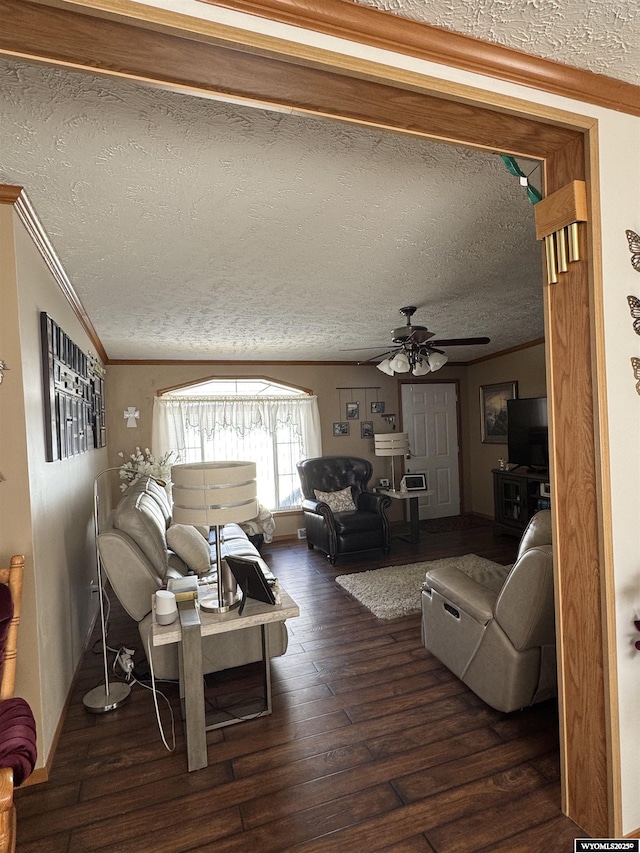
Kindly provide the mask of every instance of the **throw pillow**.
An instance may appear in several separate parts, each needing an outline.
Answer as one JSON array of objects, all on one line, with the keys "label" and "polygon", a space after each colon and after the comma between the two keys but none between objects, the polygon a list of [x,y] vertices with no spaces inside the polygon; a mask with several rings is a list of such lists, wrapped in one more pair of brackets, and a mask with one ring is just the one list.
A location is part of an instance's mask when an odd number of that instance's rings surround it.
[{"label": "throw pillow", "polygon": [[352,494],[351,487],[347,487],[344,489],[333,492],[323,492],[319,490],[313,490],[317,500],[327,503],[333,512],[342,512],[356,509]]},{"label": "throw pillow", "polygon": [[198,530],[191,525],[179,524],[171,524],[167,531],[167,544],[183,561],[192,571],[199,575],[208,574],[211,570],[211,558],[209,545]]}]

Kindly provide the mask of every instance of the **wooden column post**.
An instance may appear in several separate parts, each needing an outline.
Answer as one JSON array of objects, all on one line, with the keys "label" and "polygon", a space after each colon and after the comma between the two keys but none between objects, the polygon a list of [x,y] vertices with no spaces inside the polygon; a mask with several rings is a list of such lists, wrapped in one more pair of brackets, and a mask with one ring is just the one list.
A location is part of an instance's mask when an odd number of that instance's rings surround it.
[{"label": "wooden column post", "polygon": [[[605,675],[606,667],[602,599],[602,534],[598,500],[597,472],[601,469],[596,444],[597,438],[593,360],[595,334],[592,325],[593,306],[587,225],[581,224],[578,236],[578,259],[567,264],[566,272],[556,275],[557,283],[547,284],[544,289],[551,467],[554,484],[553,500],[557,651],[560,671],[560,725],[564,812],[594,837],[604,837],[616,829],[612,801],[613,774],[610,745],[608,708],[612,698]],[[546,174],[549,208],[540,212],[542,238],[579,218],[586,219],[586,195],[576,210],[576,198],[582,194],[582,174],[575,174],[585,162],[583,140],[579,140],[546,160]]]}]

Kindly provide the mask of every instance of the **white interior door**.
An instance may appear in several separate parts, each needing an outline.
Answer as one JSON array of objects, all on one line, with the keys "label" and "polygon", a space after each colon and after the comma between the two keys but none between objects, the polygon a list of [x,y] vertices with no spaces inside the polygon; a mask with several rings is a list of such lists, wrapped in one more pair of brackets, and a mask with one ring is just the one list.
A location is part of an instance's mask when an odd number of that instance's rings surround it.
[{"label": "white interior door", "polygon": [[425,473],[427,488],[436,492],[433,496],[421,498],[419,502],[421,519],[460,515],[459,463],[457,402],[456,385],[451,383],[402,384],[402,400],[403,430],[408,433],[411,456],[405,462],[405,473]]}]

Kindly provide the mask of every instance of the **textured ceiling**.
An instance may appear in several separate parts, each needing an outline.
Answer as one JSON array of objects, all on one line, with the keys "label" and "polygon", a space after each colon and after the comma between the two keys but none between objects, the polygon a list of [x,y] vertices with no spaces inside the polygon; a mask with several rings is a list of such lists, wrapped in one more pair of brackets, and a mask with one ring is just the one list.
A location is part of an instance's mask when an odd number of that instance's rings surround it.
[{"label": "textured ceiling", "polygon": [[420,307],[413,322],[425,324],[441,338],[489,335],[489,347],[451,349],[448,355],[457,361],[509,347],[543,335],[540,246],[534,240],[533,209],[524,191],[496,154],[454,148],[403,135],[379,132],[338,122],[264,111],[143,87],[134,83],[2,60],[0,64],[0,182],[24,185],[107,352],[110,359],[175,358],[325,360],[369,358],[373,352],[346,352],[350,347],[388,347],[391,329],[403,323],[399,308],[410,303]]},{"label": "textured ceiling", "polygon": [[[357,346],[387,348],[391,329],[403,322],[397,310],[408,303],[419,306],[414,322],[426,324],[440,337],[489,335],[493,343],[482,349],[450,349],[449,356],[460,361],[542,336],[541,256],[534,239],[533,210],[522,189],[497,156],[335,122],[239,107],[72,72],[0,60],[0,181],[24,185],[110,358],[337,359],[369,357],[373,351],[344,351]],[[363,4],[640,84],[640,16],[638,0],[358,0]]]},{"label": "textured ceiling", "polygon": [[640,84],[640,5],[637,0],[355,0],[361,4],[512,48],[635,84]]}]

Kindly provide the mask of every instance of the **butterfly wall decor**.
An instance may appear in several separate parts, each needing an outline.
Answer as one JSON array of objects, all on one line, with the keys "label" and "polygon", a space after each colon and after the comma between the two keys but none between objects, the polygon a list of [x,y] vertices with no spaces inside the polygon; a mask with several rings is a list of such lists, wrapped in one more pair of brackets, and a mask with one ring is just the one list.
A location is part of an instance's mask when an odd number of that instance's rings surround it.
[{"label": "butterfly wall decor", "polygon": [[640,335],[640,300],[637,296],[629,295],[627,297],[631,315],[634,318],[633,323],[633,327],[636,333]]},{"label": "butterfly wall decor", "polygon": [[631,261],[632,266],[636,271],[640,272],[640,236],[632,230],[626,230],[625,233],[627,238],[629,250],[632,254]]},{"label": "butterfly wall decor", "polygon": [[632,357],[631,360],[632,367],[634,374],[635,379],[637,380],[636,385],[636,391],[640,396],[640,358],[636,357]]},{"label": "butterfly wall decor", "polygon": [[[631,253],[631,262],[632,266],[636,271],[640,272],[640,236],[632,230],[628,229],[625,232],[627,238],[629,250]],[[631,315],[633,319],[633,327],[636,334],[640,335],[640,298],[629,294],[627,298]],[[636,357],[631,357],[631,363],[636,383],[636,391],[640,396],[640,358]]]}]

